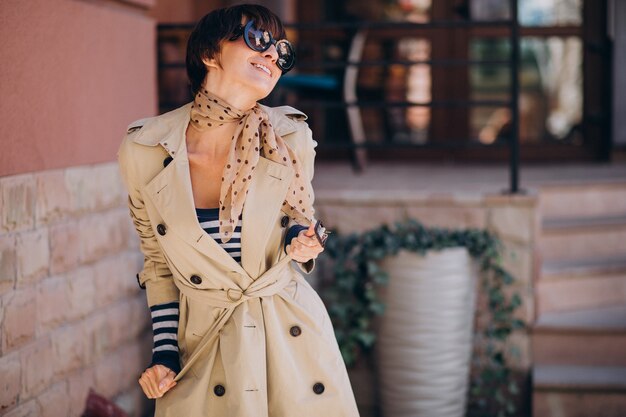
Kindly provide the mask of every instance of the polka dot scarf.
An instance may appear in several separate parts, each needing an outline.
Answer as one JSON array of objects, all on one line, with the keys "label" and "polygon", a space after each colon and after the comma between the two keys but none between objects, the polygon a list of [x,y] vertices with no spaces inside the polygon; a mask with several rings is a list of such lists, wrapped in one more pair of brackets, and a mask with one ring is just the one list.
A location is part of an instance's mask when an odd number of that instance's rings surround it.
[{"label": "polka dot scarf", "polygon": [[237,109],[205,90],[201,90],[196,96],[191,108],[191,123],[200,130],[204,130],[227,123],[239,123],[232,137],[229,153],[221,181],[219,223],[220,236],[223,242],[229,242],[242,210],[250,183],[254,175],[254,170],[261,155],[273,161],[293,168],[295,173],[282,208],[290,217],[299,223],[308,226],[313,220],[313,209],[300,162],[295,154],[275,132],[267,114],[257,105],[247,111]]}]

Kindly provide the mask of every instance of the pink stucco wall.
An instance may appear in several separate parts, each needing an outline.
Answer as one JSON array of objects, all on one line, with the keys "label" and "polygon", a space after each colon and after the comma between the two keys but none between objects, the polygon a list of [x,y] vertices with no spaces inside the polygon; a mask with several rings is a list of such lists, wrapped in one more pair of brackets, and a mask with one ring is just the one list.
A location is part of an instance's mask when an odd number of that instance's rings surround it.
[{"label": "pink stucco wall", "polygon": [[[194,0],[159,0],[151,11],[151,15],[160,23],[189,23],[197,21],[195,11],[198,1]],[[203,3],[214,3],[214,0],[208,1],[204,0]]]},{"label": "pink stucco wall", "polygon": [[0,176],[80,165],[113,161],[126,126],[134,119],[156,114],[157,108],[155,38],[155,21],[147,15],[154,2],[150,0],[124,2],[101,0],[1,0],[0,5],[0,117]]}]

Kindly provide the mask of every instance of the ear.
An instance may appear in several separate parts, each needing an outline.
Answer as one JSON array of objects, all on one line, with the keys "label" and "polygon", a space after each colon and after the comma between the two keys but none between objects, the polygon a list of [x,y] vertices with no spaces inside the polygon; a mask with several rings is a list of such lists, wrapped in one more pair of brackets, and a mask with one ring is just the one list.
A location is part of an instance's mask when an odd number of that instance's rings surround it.
[{"label": "ear", "polygon": [[204,57],[203,56],[202,61],[207,68],[207,69],[212,68],[218,68],[219,66],[215,58],[210,58]]}]

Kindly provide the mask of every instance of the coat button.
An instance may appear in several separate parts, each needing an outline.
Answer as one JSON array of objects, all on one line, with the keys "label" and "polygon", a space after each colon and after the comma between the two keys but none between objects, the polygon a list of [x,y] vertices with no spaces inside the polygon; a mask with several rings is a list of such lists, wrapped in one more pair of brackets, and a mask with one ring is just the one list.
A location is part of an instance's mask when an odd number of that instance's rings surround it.
[{"label": "coat button", "polygon": [[299,336],[301,333],[301,329],[300,327],[296,325],[297,326],[292,326],[290,329],[290,334],[295,337]]},{"label": "coat button", "polygon": [[314,393],[318,394],[318,395],[323,393],[325,389],[324,385],[321,383],[319,382],[314,384],[313,389]]},{"label": "coat button", "polygon": [[164,236],[166,233],[166,226],[163,224],[158,224],[157,227],[157,232],[162,236]]},{"label": "coat button", "polygon": [[281,225],[282,227],[286,227],[289,223],[289,217],[285,215],[281,219]]},{"label": "coat button", "polygon": [[223,396],[225,393],[225,387],[222,385],[219,384],[214,387],[214,391],[215,395],[219,396]]},{"label": "coat button", "polygon": [[196,275],[192,275],[190,279],[192,283],[196,284],[197,285],[201,284],[202,281],[201,277],[200,277]]}]

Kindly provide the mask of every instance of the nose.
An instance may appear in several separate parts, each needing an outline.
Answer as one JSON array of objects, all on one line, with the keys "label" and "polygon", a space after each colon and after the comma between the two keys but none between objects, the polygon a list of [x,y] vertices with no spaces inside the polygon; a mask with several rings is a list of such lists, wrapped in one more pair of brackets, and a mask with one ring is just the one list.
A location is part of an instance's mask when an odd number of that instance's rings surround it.
[{"label": "nose", "polygon": [[270,59],[275,64],[278,58],[278,53],[274,44],[272,44],[267,50],[263,52],[263,56]]}]

